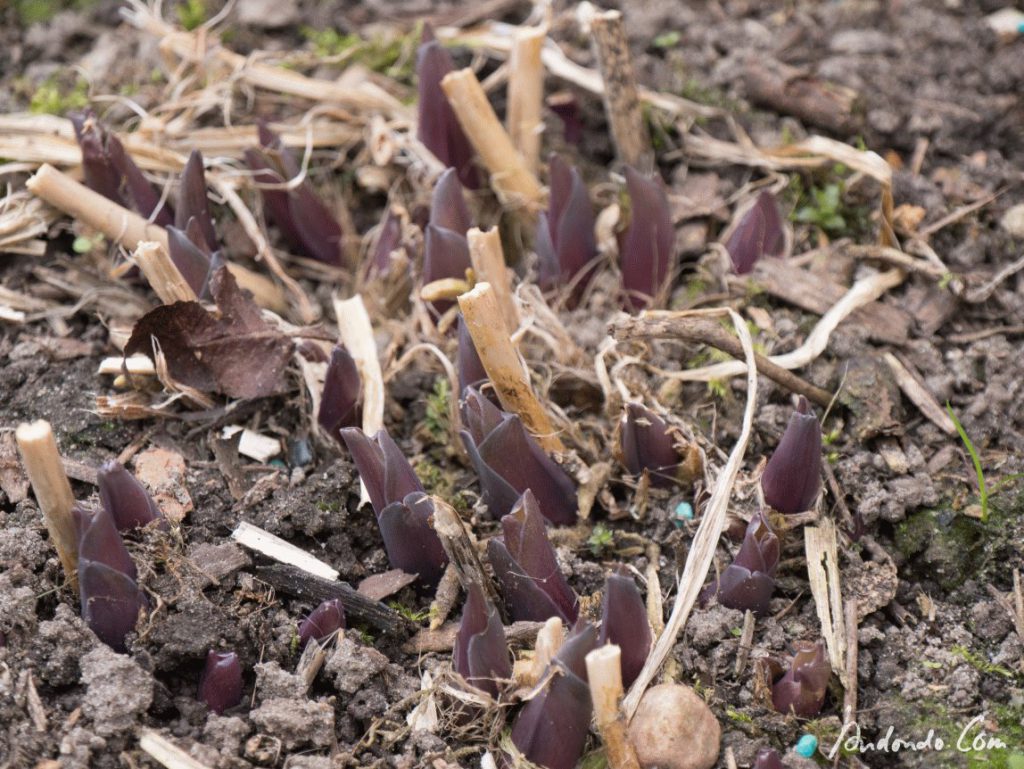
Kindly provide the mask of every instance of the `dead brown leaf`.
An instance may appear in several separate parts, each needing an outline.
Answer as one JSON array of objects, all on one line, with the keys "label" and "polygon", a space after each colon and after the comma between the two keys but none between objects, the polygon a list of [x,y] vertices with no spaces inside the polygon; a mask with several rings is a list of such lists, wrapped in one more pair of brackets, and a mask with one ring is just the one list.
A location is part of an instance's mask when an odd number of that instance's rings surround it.
[{"label": "dead brown leaf", "polygon": [[194,507],[186,486],[186,466],[184,458],[176,452],[164,448],[154,447],[138,454],[135,459],[135,475],[149,490],[164,515],[173,522],[180,522]]}]

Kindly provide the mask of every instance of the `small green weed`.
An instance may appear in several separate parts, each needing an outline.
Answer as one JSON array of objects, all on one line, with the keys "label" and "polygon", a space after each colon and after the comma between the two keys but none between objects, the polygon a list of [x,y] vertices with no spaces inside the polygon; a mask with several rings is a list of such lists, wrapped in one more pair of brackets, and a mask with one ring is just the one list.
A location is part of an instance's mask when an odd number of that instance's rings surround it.
[{"label": "small green weed", "polygon": [[972,460],[978,483],[982,522],[987,522],[989,515],[989,497],[980,458],[971,440],[953,410],[951,404],[947,401],[946,408],[960,438]]},{"label": "small green weed", "polygon": [[611,548],[614,543],[614,534],[612,530],[607,527],[602,523],[598,523],[594,528],[591,535],[588,540],[587,543],[593,555],[598,557]]}]

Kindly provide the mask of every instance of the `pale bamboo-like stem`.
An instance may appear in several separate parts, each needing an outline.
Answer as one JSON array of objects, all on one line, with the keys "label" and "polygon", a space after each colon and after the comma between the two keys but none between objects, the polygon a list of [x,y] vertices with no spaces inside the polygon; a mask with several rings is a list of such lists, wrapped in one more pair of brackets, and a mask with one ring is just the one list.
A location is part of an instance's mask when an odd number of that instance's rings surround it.
[{"label": "pale bamboo-like stem", "polygon": [[196,294],[171,259],[167,251],[154,241],[140,241],[133,255],[134,260],[163,304],[172,304],[176,302],[198,301]]},{"label": "pale bamboo-like stem", "polygon": [[473,71],[469,68],[449,73],[440,83],[462,128],[490,174],[492,185],[504,204],[537,209],[541,205],[545,192],[534,174],[530,172],[497,117]]},{"label": "pale bamboo-like stem", "polygon": [[545,450],[551,452],[563,452],[564,448],[548,415],[534,393],[526,367],[510,338],[511,334],[503,318],[495,291],[489,283],[483,282],[458,298],[460,309],[481,361],[504,409],[519,415],[523,422]]},{"label": "pale bamboo-like stem", "polygon": [[597,14],[590,23],[595,52],[604,85],[603,97],[606,113],[620,160],[645,173],[653,166],[653,156],[648,129],[644,121],[632,62],[627,41],[621,12],[612,10]]},{"label": "pale bamboo-like stem", "polygon": [[488,283],[492,286],[500,309],[508,329],[514,331],[519,328],[520,318],[513,294],[511,276],[505,260],[499,231],[495,226],[486,231],[472,227],[467,233],[467,237],[472,265],[477,280]]},{"label": "pale bamboo-like stem", "polygon": [[550,617],[543,625],[537,634],[534,654],[525,671],[524,677],[526,685],[533,686],[541,680],[549,664],[564,642],[565,638],[565,630],[561,619],[557,617]]},{"label": "pale bamboo-like stem", "polygon": [[547,30],[543,28],[523,28],[515,31],[509,63],[509,71],[507,119],[508,130],[514,145],[518,149],[526,167],[532,173],[536,173],[539,161],[543,123],[541,118],[544,84],[544,70],[541,54]]},{"label": "pale bamboo-like stem", "polygon": [[153,730],[144,730],[139,739],[139,748],[151,758],[168,769],[209,769],[206,765],[193,758],[189,753]]},{"label": "pale bamboo-like stem", "polygon": [[71,512],[75,502],[50,423],[43,419],[32,423],[23,423],[16,429],[15,438],[24,466],[43,516],[50,538],[54,545],[69,582],[73,585],[77,582],[78,553],[76,528]]},{"label": "pale bamboo-like stem", "polygon": [[[48,164],[44,164],[26,183],[26,187],[40,199],[105,235],[109,239],[131,250],[136,249],[141,241],[154,241],[166,252],[168,248],[167,232],[164,228],[150,222],[138,214],[111,201]],[[233,264],[228,268],[241,287],[251,292],[259,305],[278,312],[284,311],[287,307],[282,290],[266,277],[239,265]]]},{"label": "pale bamboo-like stem", "polygon": [[609,769],[639,769],[639,763],[635,752],[627,737],[626,722],[620,706],[623,690],[621,674],[621,651],[619,646],[610,644],[591,651],[585,658],[589,684],[598,730],[604,743]]}]

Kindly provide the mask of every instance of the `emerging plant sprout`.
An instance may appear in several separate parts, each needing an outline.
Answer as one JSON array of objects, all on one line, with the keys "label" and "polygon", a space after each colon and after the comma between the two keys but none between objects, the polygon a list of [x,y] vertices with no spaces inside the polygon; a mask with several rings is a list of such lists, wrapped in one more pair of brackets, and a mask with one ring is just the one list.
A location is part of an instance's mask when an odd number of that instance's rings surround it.
[{"label": "emerging plant sprout", "polygon": [[682,459],[675,446],[675,436],[667,423],[658,415],[638,403],[628,403],[619,422],[619,446],[623,464],[632,475],[639,476],[646,470],[653,486],[666,487],[675,484]]},{"label": "emerging plant sprout", "polygon": [[[591,263],[597,253],[594,235],[594,215],[587,190],[577,170],[556,155],[552,155],[549,162],[549,176],[550,196],[548,212],[539,214],[536,231],[535,246],[539,259],[539,283],[544,288],[553,288],[577,281],[571,296],[572,304],[577,301],[593,274]],[[590,272],[583,273],[590,266]]]},{"label": "emerging plant sprout", "polygon": [[630,202],[630,224],[619,238],[620,265],[623,286],[626,292],[626,307],[635,310],[649,306],[665,287],[674,266],[674,229],[665,189],[660,180],[647,178],[631,167],[626,166],[625,173]]},{"label": "emerging plant sprout", "polygon": [[819,641],[813,644],[807,643],[799,646],[786,673],[772,687],[772,702],[776,711],[786,714],[791,712],[802,718],[812,718],[820,712],[824,703],[831,670],[823,642]]},{"label": "emerging plant sprout", "polygon": [[218,250],[219,244],[209,208],[203,159],[200,150],[192,150],[181,175],[179,199],[175,214],[175,226],[182,230],[187,230],[190,222],[194,221],[198,227],[207,251],[212,252]]},{"label": "emerging plant sprout", "polygon": [[581,620],[556,654],[551,664],[556,670],[543,691],[528,702],[517,717],[512,730],[512,742],[528,761],[547,769],[574,769],[582,754],[589,729],[593,705],[588,687],[585,656],[597,646],[597,630],[591,625]]},{"label": "emerging plant sprout", "polygon": [[241,666],[237,654],[233,652],[218,652],[210,649],[207,656],[204,669],[200,681],[198,695],[199,700],[208,706],[210,710],[219,715],[242,702],[243,684]]},{"label": "emerging plant sprout", "polygon": [[502,411],[471,386],[465,392],[461,407],[461,413],[464,426],[461,436],[479,477],[483,491],[483,498],[491,515],[497,518],[507,515],[525,491],[531,490],[544,517],[556,525],[570,525],[576,521],[578,505],[574,483],[527,431],[518,416]]},{"label": "emerging plant sprout", "polygon": [[134,630],[139,614],[148,604],[145,596],[138,586],[136,568],[125,547],[110,515],[104,507],[94,512],[76,504],[72,511],[78,535],[78,575],[82,618],[100,640],[118,652],[126,651],[125,637]]},{"label": "emerging plant sprout", "polygon": [[775,198],[769,191],[762,191],[751,208],[746,212],[724,245],[731,258],[734,272],[741,275],[751,272],[756,262],[764,256],[781,256],[784,244],[784,236],[781,215]]},{"label": "emerging plant sprout", "polygon": [[752,769],[786,769],[781,757],[777,750],[769,748],[762,748],[757,755]]},{"label": "emerging plant sprout", "polygon": [[456,366],[458,378],[460,396],[469,387],[478,389],[489,380],[478,354],[471,335],[464,319],[460,314],[458,321]]},{"label": "emerging plant sprout", "polygon": [[103,465],[97,475],[97,481],[102,505],[119,531],[145,526],[154,521],[162,519],[161,511],[143,485],[117,461],[110,461]]},{"label": "emerging plant sprout", "polygon": [[553,616],[559,617],[568,624],[574,623],[578,615],[577,598],[559,569],[554,550],[548,538],[545,523],[533,493],[527,489],[510,513],[501,519],[503,537],[488,540],[488,558],[494,570],[509,616],[516,621],[544,621]]},{"label": "emerging plant sprout", "polygon": [[304,255],[333,266],[340,266],[342,262],[341,245],[343,233],[332,213],[316,194],[310,181],[306,179],[293,188],[284,186],[299,177],[300,167],[294,156],[265,124],[261,123],[258,128],[260,149],[246,149],[245,154],[246,162],[255,173],[254,178],[257,183],[268,186],[261,189],[266,215],[279,229],[291,246]]},{"label": "emerging plant sprout", "polygon": [[722,573],[717,581],[707,586],[700,594],[703,602],[716,594],[719,602],[729,608],[751,611],[758,616],[764,615],[769,610],[769,602],[775,587],[775,574],[780,554],[779,541],[769,524],[764,512],[760,510],[752,519],[748,525],[741,547],[734,560]]},{"label": "emerging plant sprout", "polygon": [[337,344],[332,351],[326,373],[323,391],[317,417],[318,423],[335,441],[341,442],[340,428],[351,427],[358,424],[358,407],[361,394],[361,380],[355,361],[343,346]]},{"label": "emerging plant sprout", "polygon": [[220,251],[210,251],[207,245],[196,217],[192,217],[188,221],[184,230],[169,225],[166,229],[168,236],[168,252],[172,261],[199,299],[210,299],[210,284],[214,273],[224,264]]},{"label": "emerging plant sprout", "polygon": [[801,396],[796,410],[792,415],[782,438],[767,464],[761,478],[761,485],[766,503],[775,510],[784,513],[796,513],[809,510],[817,497],[821,487],[821,450],[822,444],[820,424],[805,398]]},{"label": "emerging plant sprout", "polygon": [[637,677],[649,654],[652,642],[652,634],[648,621],[646,607],[632,577],[623,568],[607,577],[605,585],[601,628],[599,645],[612,644],[619,645],[621,652],[621,669],[623,686],[628,688]]},{"label": "emerging plant sprout", "polygon": [[340,429],[341,437],[351,453],[374,509],[390,564],[410,574],[417,574],[422,582],[429,586],[436,585],[448,561],[447,556],[439,539],[430,522],[434,509],[433,503],[410,465],[393,440],[384,429],[371,438],[365,435],[361,429],[354,427]]},{"label": "emerging plant sprout", "polygon": [[418,89],[418,118],[417,137],[445,166],[455,169],[463,185],[475,190],[479,184],[478,174],[473,162],[473,150],[454,113],[441,86],[441,80],[456,68],[451,55],[434,37],[432,29],[425,25],[417,55],[416,70]]},{"label": "emerging plant sprout", "polygon": [[392,259],[392,254],[402,246],[403,237],[402,226],[402,219],[393,209],[389,208],[380,226],[370,259],[368,272],[372,276],[388,275],[391,271]]},{"label": "emerging plant sprout", "polygon": [[141,215],[161,226],[166,226],[174,222],[173,215],[166,204],[161,205],[160,196],[128,154],[117,137],[104,129],[90,109],[84,113],[70,115],[82,156],[82,166],[87,186],[117,204],[134,210]]},{"label": "emerging plant sprout", "polygon": [[[471,223],[469,212],[463,197],[462,188],[454,169],[448,169],[439,178],[433,191],[429,223],[425,231],[422,279],[424,284],[448,278],[465,279],[467,270],[472,266],[466,233]],[[434,310],[441,315],[453,304],[449,301],[433,303]]]},{"label": "emerging plant sprout", "polygon": [[346,622],[344,608],[339,599],[332,599],[323,602],[307,617],[303,620],[299,627],[299,648],[304,649],[309,642],[314,640],[320,641],[346,627]]},{"label": "emerging plant sprout", "polygon": [[502,623],[497,610],[487,600],[481,587],[473,583],[467,591],[467,597],[453,651],[453,667],[469,684],[487,692],[493,697],[498,697],[499,681],[510,678],[512,674],[512,663]]}]

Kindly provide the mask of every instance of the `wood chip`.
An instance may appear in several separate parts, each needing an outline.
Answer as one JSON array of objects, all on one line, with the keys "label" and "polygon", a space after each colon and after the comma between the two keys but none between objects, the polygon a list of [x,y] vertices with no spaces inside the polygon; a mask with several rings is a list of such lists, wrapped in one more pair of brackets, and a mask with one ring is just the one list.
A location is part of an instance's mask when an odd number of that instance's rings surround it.
[{"label": "wood chip", "polygon": [[956,434],[956,428],[952,420],[939,404],[935,398],[926,388],[919,375],[906,363],[889,352],[885,352],[882,357],[891,370],[900,388],[907,397],[921,412],[927,418],[948,435]]},{"label": "wood chip", "polygon": [[818,526],[807,526],[804,530],[809,582],[833,671],[845,682],[846,674],[846,638],[843,603],[838,562],[838,551],[835,526],[831,519],[822,518]]},{"label": "wood chip", "polygon": [[176,523],[180,521],[195,508],[186,486],[186,464],[181,454],[165,448],[154,447],[137,454],[134,464],[135,475],[149,490],[163,513],[168,519]]},{"label": "wood chip", "polygon": [[250,523],[241,522],[232,533],[232,538],[240,544],[281,563],[293,566],[317,577],[334,581],[339,579],[339,572],[332,567],[306,551]]},{"label": "wood chip", "polygon": [[237,433],[242,433],[238,442],[238,453],[265,464],[273,457],[281,453],[281,445],[280,440],[263,435],[237,425],[223,427],[221,435],[222,439],[230,438]]},{"label": "wood chip", "polygon": [[23,469],[18,456],[16,444],[13,431],[0,434],[0,489],[7,495],[8,501],[12,504],[16,504],[26,499],[28,493],[29,481]]},{"label": "wood chip", "polygon": [[393,569],[383,573],[371,575],[363,579],[357,586],[357,592],[372,600],[380,601],[398,592],[405,587],[416,581],[417,575],[407,573],[399,569]]}]

